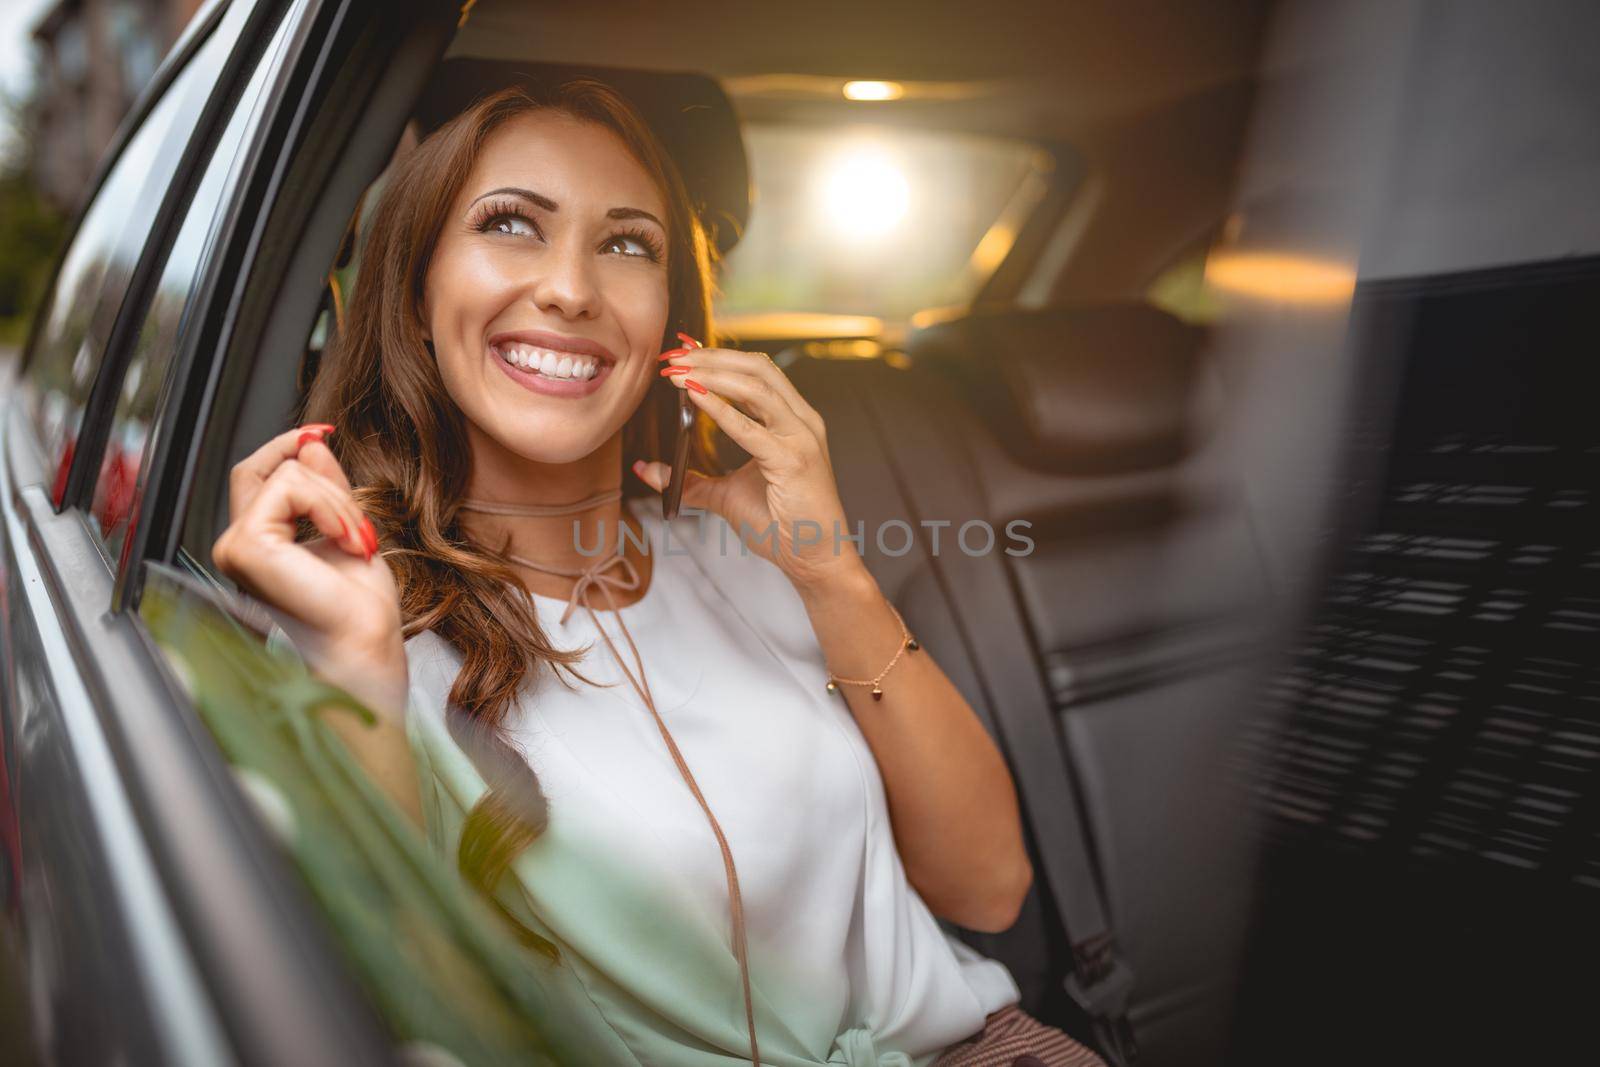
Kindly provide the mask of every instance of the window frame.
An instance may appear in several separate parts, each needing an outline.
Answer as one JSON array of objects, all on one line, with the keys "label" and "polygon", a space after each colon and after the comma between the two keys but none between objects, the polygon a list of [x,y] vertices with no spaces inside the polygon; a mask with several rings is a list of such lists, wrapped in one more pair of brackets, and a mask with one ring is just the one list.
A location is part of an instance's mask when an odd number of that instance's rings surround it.
[{"label": "window frame", "polygon": [[[224,58],[216,82],[186,90],[202,97],[194,127],[184,138],[173,181],[163,193],[155,215],[134,260],[135,265],[107,340],[86,404],[71,467],[60,499],[54,502],[58,511],[90,506],[118,394],[157,285],[180,226],[227,123],[238,106],[249,106],[238,98],[289,5],[288,0],[233,0],[216,3],[214,21],[186,41],[183,62],[173,65],[160,94],[152,95],[147,108],[153,108],[193,59],[230,16],[240,19],[238,34]],[[141,124],[130,125],[128,137],[135,136]],[[107,568],[115,568],[117,562],[106,558]]]},{"label": "window frame", "polygon": [[1019,306],[1021,295],[1035,272],[1040,268],[1046,247],[1086,186],[1089,175],[1089,164],[1082,150],[1068,142],[1057,140],[1034,141],[1036,150],[1042,154],[1046,164],[1038,171],[1043,187],[1036,198],[1021,212],[1014,240],[1003,258],[975,290],[968,304],[969,309]]},{"label": "window frame", "polygon": [[15,371],[15,381],[25,382],[32,365],[45,314],[54,299],[61,269],[91,207],[99,198],[104,183],[121,158],[126,148],[178,75],[222,20],[224,14],[236,0],[206,0],[205,4],[196,12],[114,133],[110,146],[91,176],[85,196],[75,212],[58,250],[43,291],[49,296],[34,313]]},{"label": "window frame", "polygon": [[[197,192],[216,163],[227,167],[223,190],[207,221],[204,241],[185,305],[198,307],[200,282],[218,248],[223,221],[243,175],[247,175],[248,149],[263,125],[273,102],[271,86],[288,64],[290,40],[275,61],[266,54],[284,20],[294,18],[303,0],[232,0],[252,8],[214,82],[202,90],[206,95],[175,172],[176,178],[163,197],[112,330],[89,400],[61,506],[81,508],[87,526],[120,394],[182,227],[188,222]],[[232,158],[221,162],[215,156],[227,128],[242,108],[250,111],[242,140]],[[243,97],[262,62],[274,62],[266,92],[252,100]],[[173,353],[163,368],[156,409],[167,391],[186,327],[174,340]],[[134,498],[137,505],[150,474],[148,448],[141,457]],[[122,561],[101,553],[112,572],[123,570]],[[129,534],[138,517],[137,507],[129,519]]]},{"label": "window frame", "polygon": [[[38,570],[37,594],[18,606],[59,637],[64,654],[46,664],[77,699],[77,716],[103,738],[110,765],[89,770],[77,763],[18,775],[41,791],[55,786],[123,799],[134,822],[117,840],[149,857],[155,880],[146,902],[175,920],[165,964],[119,977],[162,994],[175,980],[172,964],[192,965],[201,980],[189,1010],[220,1023],[229,1052],[240,1063],[379,1064],[393,1061],[394,1045],[330,939],[326,924],[289,861],[245,796],[177,676],[137,614],[126,610],[126,575],[143,572],[144,547],[174,524],[145,499],[128,566],[113,574],[82,507],[72,498],[58,510],[37,480],[15,486],[4,476],[7,541]],[[177,492],[201,449],[193,401],[209,397],[226,354],[218,338],[252,357],[261,344],[239,307],[276,308],[280,289],[302,290],[258,250],[294,242],[268,227],[327,209],[321,181],[300,188],[294,180],[308,173],[351,170],[338,150],[357,133],[370,142],[368,95],[340,99],[339,90],[383,83],[386,65],[425,36],[420,85],[454,33],[456,8],[414,0],[388,6],[375,0],[233,0],[224,9],[250,19],[224,66],[235,81],[208,86],[213,145],[283,16],[292,18],[288,39],[234,165],[240,178],[225,196],[190,297],[194,307],[165,376],[144,464],[150,491]],[[186,42],[163,66],[163,77],[126,126],[133,130],[194,48]],[[35,918],[42,930],[82,915],[88,899]],[[33,428],[12,404],[7,439],[34,438]],[[151,233],[140,257],[164,263],[167,233]],[[184,205],[201,175],[184,172],[173,182],[189,188],[162,201]],[[189,43],[215,31],[219,2]],[[157,997],[148,1019],[165,1024],[168,1000]],[[320,252],[289,247],[284,251],[297,265]],[[109,398],[113,410],[125,357],[120,356]],[[407,113],[412,99],[397,96],[387,103]],[[329,114],[349,120],[329,129]],[[336,136],[307,139],[307,130]]]},{"label": "window frame", "polygon": [[[19,392],[52,471],[49,495],[58,512],[71,505],[71,484],[85,451],[96,452],[92,403],[103,373],[116,360],[118,323],[131,298],[136,299],[140,259],[160,237],[161,216],[174,186],[182,185],[178,165],[198,123],[198,111],[209,95],[208,87],[216,68],[235,45],[251,0],[229,5],[217,4],[216,14],[187,36],[161,84],[145,96],[135,118],[123,124],[116,147],[105,158],[52,268],[50,285],[31,322]],[[58,408],[66,417],[61,425],[48,413]]]},{"label": "window frame", "polygon": [[[294,397],[294,376],[322,306],[327,275],[359,198],[387,164],[423,89],[454,36],[460,16],[453,6],[413,0],[382,7],[371,0],[327,0],[293,47],[300,59],[275,87],[270,128],[251,149],[247,182],[227,209],[217,255],[197,283],[197,315],[174,357],[173,388],[158,406],[149,441],[150,477],[125,567],[118,572],[113,611],[136,606],[143,579],[142,560],[179,565],[210,576],[180,545],[186,533],[207,531],[225,499],[227,469],[280,429]],[[199,436],[185,447],[175,441],[178,427],[196,428]]]}]

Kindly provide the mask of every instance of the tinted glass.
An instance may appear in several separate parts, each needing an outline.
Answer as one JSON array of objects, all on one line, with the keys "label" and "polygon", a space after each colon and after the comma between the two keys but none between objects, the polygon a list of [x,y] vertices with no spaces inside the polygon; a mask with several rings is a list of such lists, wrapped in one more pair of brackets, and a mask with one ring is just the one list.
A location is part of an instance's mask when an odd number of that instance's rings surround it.
[{"label": "tinted glass", "polygon": [[135,343],[136,347],[123,378],[90,509],[91,526],[103,537],[109,557],[120,558],[143,485],[142,467],[149,426],[179,338],[189,321],[192,293],[236,159],[290,24],[285,23],[256,69],[242,99],[219,140],[174,241]]},{"label": "tinted glass", "polygon": [[45,308],[26,372],[33,396],[33,420],[55,472],[51,496],[59,505],[91,388],[105,357],[107,343],[163,196],[171,182],[208,87],[214,84],[235,36],[226,27],[212,34],[175,79],[130,140],[99,189],[71,243]]}]

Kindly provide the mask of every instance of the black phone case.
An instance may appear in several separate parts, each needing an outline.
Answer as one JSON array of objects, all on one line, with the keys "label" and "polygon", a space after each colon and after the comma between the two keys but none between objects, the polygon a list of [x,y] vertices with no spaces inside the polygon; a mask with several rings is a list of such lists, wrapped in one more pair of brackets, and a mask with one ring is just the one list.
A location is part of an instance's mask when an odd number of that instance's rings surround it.
[{"label": "black phone case", "polygon": [[678,516],[685,479],[691,431],[694,423],[696,410],[685,391],[680,391],[676,430],[674,439],[669,483],[662,497],[663,518],[670,521]]}]

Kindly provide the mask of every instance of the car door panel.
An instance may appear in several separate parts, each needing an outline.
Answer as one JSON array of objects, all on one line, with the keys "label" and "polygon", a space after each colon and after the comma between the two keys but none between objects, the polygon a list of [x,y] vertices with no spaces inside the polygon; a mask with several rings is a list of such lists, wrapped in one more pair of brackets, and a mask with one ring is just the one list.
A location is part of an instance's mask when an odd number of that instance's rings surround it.
[{"label": "car door panel", "polygon": [[[113,571],[73,492],[58,514],[45,490],[51,467],[43,460],[19,390],[6,398],[7,480],[1,496],[8,685],[0,699],[0,747],[6,770],[0,802],[8,879],[0,977],[13,1020],[0,1020],[0,1061],[52,1063],[376,1063],[387,1045],[356,990],[331,957],[316,916],[295,896],[292,875],[261,838],[209,736],[176,697],[153,646],[131,616],[112,611]],[[222,123],[238,101],[231,78],[245,78],[262,54],[266,34],[287,9],[302,17],[309,5],[233,0],[207,41],[226,41],[228,78],[204,85],[206,128]],[[172,228],[183,218],[176,190],[161,196],[171,226],[152,226],[152,248],[138,254],[142,269],[158,270]],[[95,395],[116,397],[124,352],[106,352]],[[94,473],[98,457],[86,445],[75,459],[81,472]],[[141,301],[130,301],[118,314],[135,325],[145,316]],[[216,206],[185,207],[212,216]],[[90,417],[111,413],[98,403]]]},{"label": "car door panel", "polygon": [[[13,769],[17,891],[6,916],[8,946],[24,980],[36,1053],[46,1063],[136,1062],[226,1063],[221,1035],[164,892],[91,694],[93,683],[78,670],[85,641],[104,647],[94,636],[62,623],[63,606],[87,598],[109,603],[110,578],[77,512],[55,513],[41,484],[14,490],[6,476],[5,559],[13,677],[5,692],[5,748]],[[63,570],[44,565],[37,547],[48,537],[58,549],[75,543],[77,551],[59,555]]]}]

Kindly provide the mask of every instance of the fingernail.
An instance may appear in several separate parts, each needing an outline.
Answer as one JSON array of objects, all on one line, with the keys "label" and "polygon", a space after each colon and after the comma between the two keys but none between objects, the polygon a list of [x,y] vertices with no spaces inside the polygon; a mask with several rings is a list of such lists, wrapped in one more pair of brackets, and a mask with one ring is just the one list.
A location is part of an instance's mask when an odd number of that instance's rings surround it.
[{"label": "fingernail", "polygon": [[310,442],[322,440],[322,431],[308,430],[299,435],[297,439],[297,447],[303,447]]},{"label": "fingernail", "polygon": [[631,466],[632,471],[636,474],[641,474],[642,470],[645,465],[645,461],[641,460],[635,460]]},{"label": "fingernail", "polygon": [[370,560],[371,556],[378,550],[378,539],[370,519],[364,516],[362,520],[360,531],[366,552],[366,558]]},{"label": "fingernail", "polygon": [[677,331],[676,336],[691,348],[699,348],[704,346],[693,337],[682,331]]},{"label": "fingernail", "polygon": [[684,380],[686,386],[690,389],[698,393],[703,394],[709,392],[704,386],[694,380],[686,377]]},{"label": "fingernail", "polygon": [[685,355],[691,350],[687,348],[672,349],[662,353],[657,359],[663,361]]},{"label": "fingernail", "polygon": [[659,371],[662,377],[687,374],[691,372],[691,368],[683,366],[669,366]]},{"label": "fingernail", "polygon": [[317,423],[319,424],[306,424],[299,428],[306,431],[313,431],[325,434],[334,432],[336,428],[333,424]]}]

